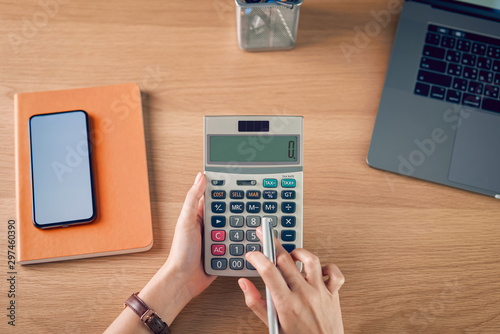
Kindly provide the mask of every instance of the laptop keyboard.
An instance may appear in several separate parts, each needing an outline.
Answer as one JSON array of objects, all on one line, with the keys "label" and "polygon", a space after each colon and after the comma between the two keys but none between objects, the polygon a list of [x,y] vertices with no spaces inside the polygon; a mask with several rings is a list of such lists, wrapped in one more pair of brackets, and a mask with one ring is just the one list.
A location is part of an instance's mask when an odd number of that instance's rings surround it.
[{"label": "laptop keyboard", "polygon": [[427,33],[414,92],[415,94],[466,106],[500,113],[500,40],[491,37],[438,26],[429,24]]}]

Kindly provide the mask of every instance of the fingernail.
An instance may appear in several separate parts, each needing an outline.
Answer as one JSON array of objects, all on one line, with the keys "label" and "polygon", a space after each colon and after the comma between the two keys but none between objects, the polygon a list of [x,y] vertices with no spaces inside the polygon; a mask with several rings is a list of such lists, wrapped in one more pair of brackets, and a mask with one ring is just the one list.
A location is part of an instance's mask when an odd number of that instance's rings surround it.
[{"label": "fingernail", "polygon": [[239,281],[238,279],[238,283],[240,287],[243,292],[246,292],[247,288],[247,287],[244,281],[240,279]]},{"label": "fingernail", "polygon": [[201,181],[201,176],[202,176],[201,172],[198,172],[197,176],[196,176],[194,184],[196,185],[197,184]]}]

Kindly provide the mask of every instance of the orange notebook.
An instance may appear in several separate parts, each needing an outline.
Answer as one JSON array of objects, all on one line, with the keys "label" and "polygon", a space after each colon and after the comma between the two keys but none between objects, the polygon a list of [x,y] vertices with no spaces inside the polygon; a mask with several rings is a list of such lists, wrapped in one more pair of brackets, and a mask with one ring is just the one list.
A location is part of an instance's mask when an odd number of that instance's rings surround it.
[{"label": "orange notebook", "polygon": [[[18,263],[27,264],[120,254],[144,251],[152,248],[153,238],[142,108],[140,90],[136,84],[124,84],[110,86],[54,91],[16,94],[15,99],[16,186],[18,229],[17,255]],[[97,219],[90,224],[41,230],[35,227],[32,222],[32,213],[29,132],[28,122],[31,115],[71,110],[84,110],[88,113],[93,153],[93,165],[97,214]]]}]

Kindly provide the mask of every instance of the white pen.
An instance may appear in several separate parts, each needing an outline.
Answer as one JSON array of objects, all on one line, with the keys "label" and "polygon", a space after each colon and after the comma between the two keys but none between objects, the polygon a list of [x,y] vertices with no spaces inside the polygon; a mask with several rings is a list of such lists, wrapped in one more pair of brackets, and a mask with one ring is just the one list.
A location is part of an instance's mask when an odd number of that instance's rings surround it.
[{"label": "white pen", "polygon": [[[275,245],[273,235],[272,218],[262,217],[263,249],[263,253],[272,263],[276,265],[276,260]],[[269,332],[271,334],[279,334],[279,327],[276,310],[274,304],[272,300],[271,293],[266,285],[266,292],[267,312]]]}]

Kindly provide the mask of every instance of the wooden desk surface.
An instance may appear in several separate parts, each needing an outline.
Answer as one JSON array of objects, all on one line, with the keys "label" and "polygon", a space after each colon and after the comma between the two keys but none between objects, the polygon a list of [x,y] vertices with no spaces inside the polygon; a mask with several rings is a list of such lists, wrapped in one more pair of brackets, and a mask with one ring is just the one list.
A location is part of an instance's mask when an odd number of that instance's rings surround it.
[{"label": "wooden desk surface", "polygon": [[[288,114],[305,116],[304,247],[317,253],[323,262],[336,262],[347,278],[340,294],[346,333],[500,333],[500,205],[494,199],[370,169],[365,161],[398,16],[390,14],[390,24],[377,30],[372,12],[385,11],[392,0],[306,0],[302,7],[296,49],[290,52],[246,53],[237,48],[234,0],[163,1],[75,0],[26,1],[0,1],[0,140],[2,144],[0,169],[1,233],[0,333],[100,333],[120,312],[126,296],[142,287],[168,257],[174,227],[185,193],[202,167],[202,115]],[[17,265],[16,290],[16,328],[7,325],[7,220],[15,218],[15,193],[13,97],[15,93],[113,84],[136,81],[146,94],[145,118],[155,244],[151,251],[137,254],[21,267]],[[181,313],[172,326],[173,333],[265,333],[265,328],[247,308],[235,278],[220,278]],[[347,58],[341,49],[342,42],[353,46],[357,28],[363,29],[371,23],[373,36]]]}]

